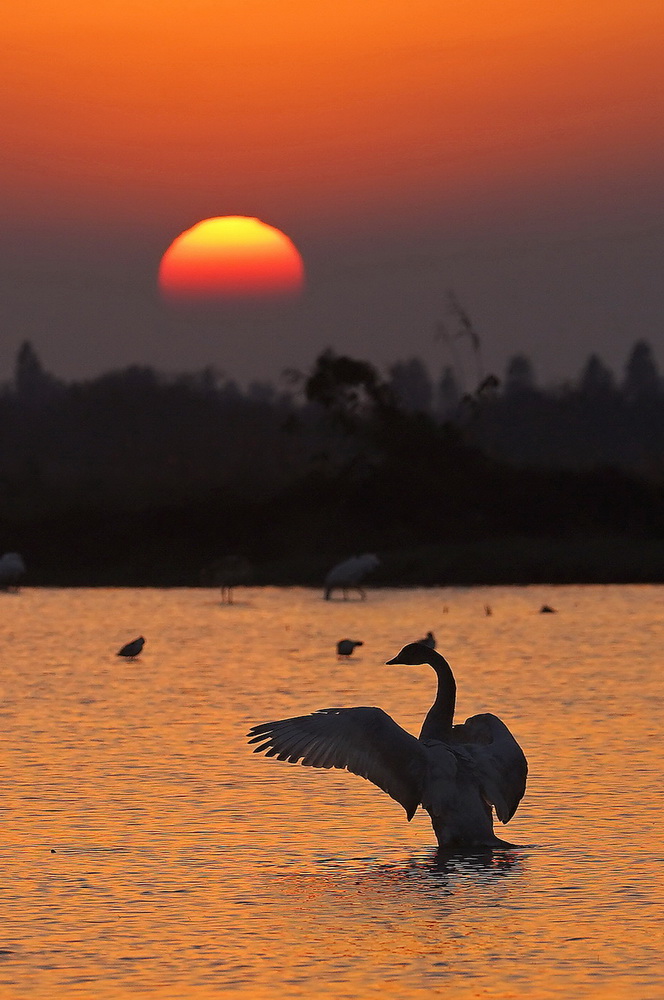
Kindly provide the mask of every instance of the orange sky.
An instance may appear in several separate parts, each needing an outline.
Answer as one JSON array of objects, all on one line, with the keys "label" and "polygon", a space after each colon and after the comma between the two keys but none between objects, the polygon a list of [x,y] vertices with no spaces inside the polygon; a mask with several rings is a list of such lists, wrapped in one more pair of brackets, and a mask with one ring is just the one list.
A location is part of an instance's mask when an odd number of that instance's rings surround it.
[{"label": "orange sky", "polygon": [[[273,377],[285,367],[306,367],[326,345],[384,363],[415,354],[438,366],[445,360],[431,333],[444,311],[445,287],[453,287],[485,336],[487,363],[500,372],[511,352],[530,352],[546,371],[565,378],[595,349],[620,366],[638,333],[664,354],[664,225],[664,4],[658,0],[176,0],[20,0],[3,11],[0,186],[0,327],[0,377],[10,371],[18,344],[28,338],[62,377],[140,361],[173,370],[211,363],[239,375]],[[255,216],[287,233],[303,256],[308,281],[299,307],[278,326],[272,316],[260,337],[248,321],[220,339],[219,325],[175,327],[156,302],[157,263],[172,240],[201,219],[226,215]]]},{"label": "orange sky", "polygon": [[176,227],[207,215],[237,213],[289,219],[335,219],[340,214],[423,215],[479,197],[487,203],[525,185],[593,184],[594,176],[608,173],[610,183],[657,183],[662,160],[664,6],[660,0],[598,0],[533,4],[531,0],[394,0],[336,0],[314,4],[307,0],[233,0],[150,0],[79,2],[24,0],[3,13],[3,83],[0,104],[6,147],[0,173],[10,216],[161,220],[172,214]]}]

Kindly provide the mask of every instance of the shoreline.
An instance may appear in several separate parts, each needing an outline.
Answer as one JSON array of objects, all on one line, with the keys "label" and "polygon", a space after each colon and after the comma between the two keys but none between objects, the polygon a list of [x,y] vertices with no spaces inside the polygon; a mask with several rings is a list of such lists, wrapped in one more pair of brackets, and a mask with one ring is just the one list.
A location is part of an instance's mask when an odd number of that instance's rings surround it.
[{"label": "shoreline", "polygon": [[[379,551],[380,567],[362,581],[366,589],[389,587],[505,586],[510,585],[664,584],[664,539],[626,537],[557,539],[518,536],[444,543]],[[112,564],[74,565],[74,560],[40,561],[38,555],[25,554],[28,571],[20,586],[105,587],[215,587],[215,583],[201,574],[205,568],[182,559],[155,558],[155,554],[132,551],[116,554]],[[297,553],[285,558],[256,561],[247,556],[252,569],[249,578],[237,582],[236,586],[293,586],[322,587],[324,578],[331,566],[354,553],[341,552],[332,554]]]}]

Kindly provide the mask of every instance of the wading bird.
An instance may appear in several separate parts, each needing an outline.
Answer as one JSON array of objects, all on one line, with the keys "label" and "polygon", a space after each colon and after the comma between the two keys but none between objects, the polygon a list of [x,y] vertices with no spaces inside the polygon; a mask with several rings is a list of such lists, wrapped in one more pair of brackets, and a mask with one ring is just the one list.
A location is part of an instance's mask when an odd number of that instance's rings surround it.
[{"label": "wading bird", "polygon": [[116,655],[124,657],[128,659],[135,659],[141,652],[145,642],[145,638],[141,636],[126,644],[120,649]]},{"label": "wading bird", "polygon": [[359,641],[348,639],[342,639],[337,644],[337,655],[347,657],[351,656],[355,648],[364,645],[363,641]]},{"label": "wading bird", "polygon": [[374,570],[380,565],[380,561],[375,554],[367,553],[360,556],[354,556],[334,566],[325,577],[324,586],[324,598],[329,601],[334,589],[342,589],[344,601],[348,598],[348,590],[355,589],[363,600],[367,597],[360,583],[368,573]]},{"label": "wading bird", "polygon": [[0,558],[0,589],[4,590],[12,588],[17,586],[19,581],[26,571],[26,567],[23,558],[19,553],[13,552],[3,554]]},{"label": "wading bird", "polygon": [[401,804],[410,820],[420,804],[429,813],[439,847],[444,850],[514,846],[496,837],[493,831],[493,808],[500,822],[506,823],[512,818],[525,791],[528,764],[522,750],[504,723],[492,714],[475,715],[459,725],[453,725],[456,685],[450,665],[438,652],[419,643],[409,643],[387,664],[430,665],[436,673],[438,682],[436,697],[425,719],[418,740],[377,707],[327,708],[312,714],[253,726],[248,735],[250,744],[257,744],[253,752],[263,752],[280,760],[315,767],[344,769],[368,779]]}]

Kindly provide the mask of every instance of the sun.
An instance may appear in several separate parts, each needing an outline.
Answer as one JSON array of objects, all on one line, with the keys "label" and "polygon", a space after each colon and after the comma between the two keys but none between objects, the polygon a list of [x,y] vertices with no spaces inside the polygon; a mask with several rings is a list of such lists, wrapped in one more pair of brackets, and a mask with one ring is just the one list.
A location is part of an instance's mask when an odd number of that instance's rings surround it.
[{"label": "sun", "polygon": [[162,295],[168,302],[200,304],[231,301],[293,297],[301,291],[304,283],[304,266],[301,256],[292,242],[283,232],[255,218],[240,216],[226,216],[206,219],[179,235],[166,250],[160,263],[158,280]]}]

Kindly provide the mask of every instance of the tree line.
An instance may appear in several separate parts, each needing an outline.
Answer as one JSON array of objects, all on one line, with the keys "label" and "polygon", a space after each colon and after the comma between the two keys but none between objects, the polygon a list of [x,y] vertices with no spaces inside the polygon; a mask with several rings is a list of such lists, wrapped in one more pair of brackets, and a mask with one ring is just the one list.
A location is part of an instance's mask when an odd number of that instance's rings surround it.
[{"label": "tree line", "polygon": [[649,345],[635,345],[619,385],[598,358],[590,359],[577,383],[555,390],[538,389],[528,358],[512,358],[503,379],[488,375],[470,392],[462,392],[449,369],[435,384],[418,358],[398,363],[384,376],[369,362],[324,351],[307,373],[290,372],[281,388],[258,382],[243,390],[211,369],[171,377],[139,365],[84,381],[64,382],[45,371],[32,345],[25,343],[18,352],[13,380],[0,391],[0,535],[3,550],[22,551],[36,581],[70,583],[204,583],[207,568],[230,554],[240,554],[257,568],[257,580],[307,581],[318,577],[331,562],[355,551],[400,552],[402,570],[411,551],[504,538],[664,538],[661,444],[664,431],[664,393]]},{"label": "tree line", "polygon": [[391,383],[401,404],[411,410],[429,413],[436,418],[465,425],[473,440],[491,455],[514,464],[565,469],[590,469],[608,466],[647,476],[660,476],[664,471],[664,382],[649,344],[640,340],[630,349],[621,379],[593,352],[576,378],[554,386],[540,387],[531,358],[521,353],[510,358],[501,377],[489,377],[480,408],[471,402],[453,365],[446,367],[438,380],[432,379],[419,358],[399,363],[391,369]]}]

